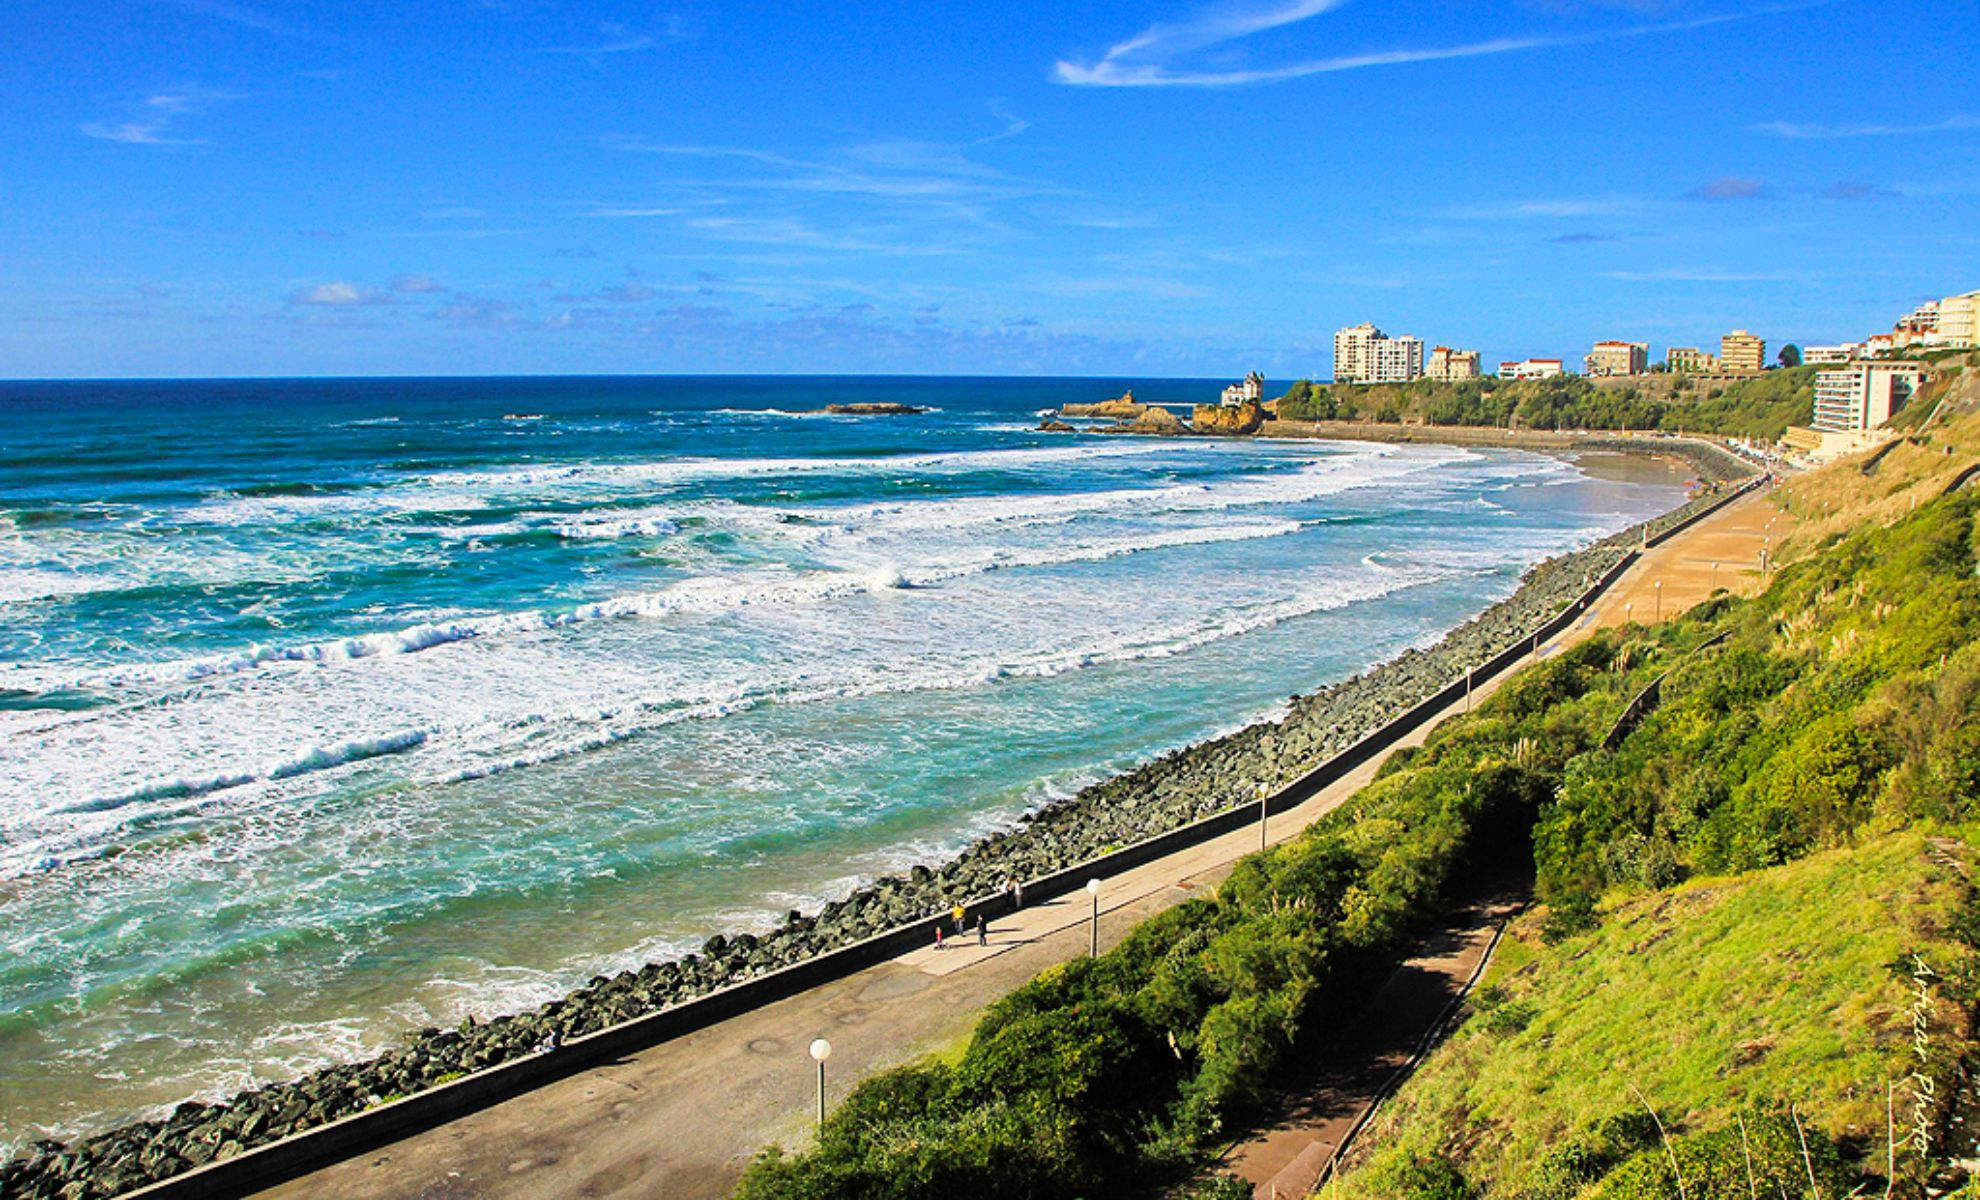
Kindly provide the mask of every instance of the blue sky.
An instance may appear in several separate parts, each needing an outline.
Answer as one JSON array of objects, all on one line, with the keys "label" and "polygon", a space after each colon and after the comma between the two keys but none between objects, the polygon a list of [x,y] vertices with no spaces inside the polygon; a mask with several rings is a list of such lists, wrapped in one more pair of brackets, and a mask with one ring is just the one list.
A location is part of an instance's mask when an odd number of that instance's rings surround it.
[{"label": "blue sky", "polygon": [[1598,337],[1708,345],[1736,324],[1778,343],[1862,337],[1923,298],[1980,287],[1979,6],[1965,0],[1608,0],[1181,0],[1137,6],[1090,3],[640,3],[581,0],[355,0],[329,5],[270,0],[13,0],[0,14],[0,376],[590,372],[843,372],[1325,376],[1334,328],[1361,320],[1500,358],[1579,355]]}]

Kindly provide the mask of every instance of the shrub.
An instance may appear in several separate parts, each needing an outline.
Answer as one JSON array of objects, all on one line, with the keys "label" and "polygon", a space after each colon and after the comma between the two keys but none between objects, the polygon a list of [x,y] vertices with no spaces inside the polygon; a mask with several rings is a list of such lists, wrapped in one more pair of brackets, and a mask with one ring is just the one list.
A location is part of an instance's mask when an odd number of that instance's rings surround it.
[{"label": "shrub", "polygon": [[1672,1137],[1668,1155],[1663,1145],[1641,1150],[1603,1178],[1590,1200],[1667,1200],[1678,1193],[1670,1162],[1674,1155],[1688,1200],[1748,1200],[1756,1187],[1760,1195],[1808,1196],[1812,1171],[1818,1196],[1838,1197],[1847,1193],[1853,1181],[1835,1145],[1818,1130],[1805,1127],[1798,1133],[1789,1116],[1773,1114],[1744,1118],[1744,1139],[1738,1126]]}]

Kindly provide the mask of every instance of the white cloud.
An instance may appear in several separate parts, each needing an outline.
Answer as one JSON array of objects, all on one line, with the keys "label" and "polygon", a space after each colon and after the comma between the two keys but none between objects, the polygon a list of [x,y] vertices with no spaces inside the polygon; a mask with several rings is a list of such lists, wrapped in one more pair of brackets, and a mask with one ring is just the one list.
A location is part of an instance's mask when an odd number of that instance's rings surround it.
[{"label": "white cloud", "polygon": [[127,120],[84,123],[79,129],[84,135],[101,140],[133,145],[184,146],[205,144],[202,140],[176,134],[175,129],[181,118],[196,114],[217,103],[242,99],[240,94],[197,86],[188,86],[151,93],[134,105],[135,113]]},{"label": "white cloud", "polygon": [[1127,87],[1229,87],[1275,82],[1322,74],[1384,66],[1459,59],[1589,43],[1695,29],[1787,9],[1779,8],[1710,16],[1677,22],[1587,33],[1498,37],[1445,47],[1404,48],[1322,58],[1269,67],[1206,70],[1176,69],[1170,61],[1183,54],[1310,18],[1338,7],[1339,0],[1305,0],[1297,3],[1247,15],[1210,16],[1179,25],[1156,25],[1113,47],[1100,59],[1087,65],[1060,59],[1053,73],[1058,82],[1082,86]]},{"label": "white cloud", "polygon": [[1753,127],[1756,132],[1787,139],[1810,140],[1909,135],[1973,129],[1980,129],[1980,115],[1957,113],[1943,120],[1924,124],[1894,125],[1867,123],[1828,125],[1776,121],[1759,124]]},{"label": "white cloud", "polygon": [[301,305],[341,307],[366,303],[369,296],[368,291],[348,282],[334,281],[307,288],[299,289],[291,295],[291,303]]},{"label": "white cloud", "polygon": [[551,46],[539,48],[539,53],[558,55],[597,56],[639,52],[654,49],[666,43],[683,40],[689,36],[687,24],[678,17],[668,17],[658,34],[636,31],[621,23],[605,22],[598,27],[599,40],[584,44]]}]

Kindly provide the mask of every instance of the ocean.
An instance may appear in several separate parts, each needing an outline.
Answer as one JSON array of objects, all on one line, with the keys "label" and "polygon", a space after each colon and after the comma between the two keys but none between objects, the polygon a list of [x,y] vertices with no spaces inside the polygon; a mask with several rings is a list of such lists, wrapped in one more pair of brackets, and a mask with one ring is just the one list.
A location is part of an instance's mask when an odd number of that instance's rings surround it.
[{"label": "ocean", "polygon": [[[407,1030],[522,1009],[608,974],[845,894],[863,880],[942,857],[1035,806],[1160,752],[1272,715],[1285,700],[1422,644],[1511,592],[1526,567],[1680,503],[1683,473],[1661,467],[1616,471],[1523,451],[1335,443],[1090,437],[1035,432],[1039,411],[1134,390],[1143,401],[1212,402],[1220,384],[1182,379],[620,378],[0,383],[0,1152],[377,1052]],[[887,401],[931,406],[923,416],[845,417],[811,413],[829,403]]]}]

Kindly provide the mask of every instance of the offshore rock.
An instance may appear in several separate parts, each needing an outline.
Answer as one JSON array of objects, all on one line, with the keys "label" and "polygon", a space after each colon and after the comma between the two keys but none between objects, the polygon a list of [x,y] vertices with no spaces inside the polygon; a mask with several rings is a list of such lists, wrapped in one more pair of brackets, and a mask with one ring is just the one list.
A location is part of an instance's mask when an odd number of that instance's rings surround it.
[{"label": "offshore rock", "polygon": [[1120,397],[1090,404],[1074,403],[1065,404],[1060,411],[1061,417],[1090,418],[1109,418],[1121,420],[1132,420],[1140,418],[1149,406],[1136,402],[1130,389]]},{"label": "offshore rock", "polygon": [[1246,435],[1255,433],[1264,425],[1265,409],[1257,401],[1246,401],[1234,408],[1221,405],[1195,405],[1189,425],[1198,433],[1221,435]]}]

